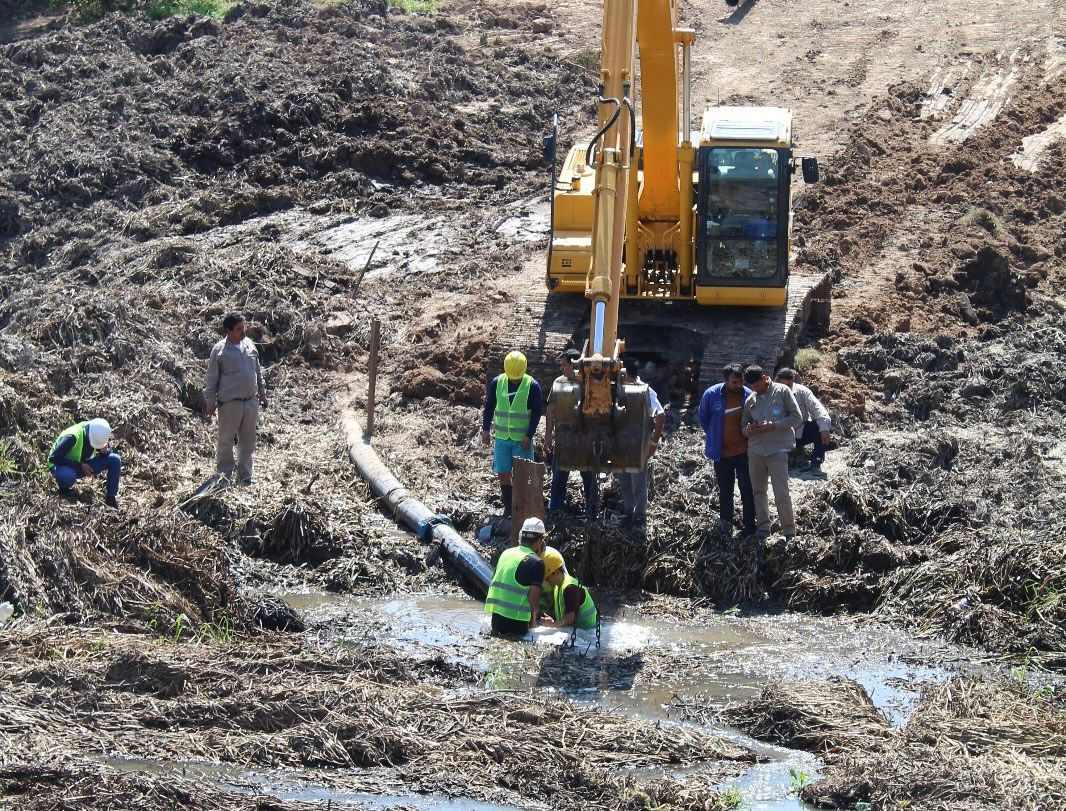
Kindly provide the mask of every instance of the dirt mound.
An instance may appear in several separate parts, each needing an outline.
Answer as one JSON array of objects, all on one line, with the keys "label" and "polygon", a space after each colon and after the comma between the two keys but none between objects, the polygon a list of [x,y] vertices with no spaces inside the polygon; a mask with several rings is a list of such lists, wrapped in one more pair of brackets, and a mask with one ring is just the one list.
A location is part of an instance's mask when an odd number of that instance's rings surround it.
[{"label": "dirt mound", "polygon": [[[39,266],[57,261],[52,249],[66,244],[65,265],[83,264],[100,247],[125,240],[194,233],[259,214],[325,199],[349,211],[405,205],[414,190],[446,184],[453,194],[483,200],[526,183],[528,170],[539,165],[540,100],[579,96],[582,81],[544,51],[498,47],[470,50],[459,42],[472,22],[461,17],[409,17],[388,14],[385,2],[346,2],[323,13],[307,2],[236,4],[223,23],[188,15],[155,23],[140,15],[109,15],[97,21],[6,45],[0,51],[0,86],[3,90],[1,152],[12,158],[0,178],[0,192],[28,235],[14,247],[14,256]],[[486,87],[508,103],[481,100]]]},{"label": "dirt mound", "polygon": [[[906,798],[909,805],[939,811],[976,811],[989,808],[1036,809],[1059,807],[1066,802],[1066,710],[1061,700],[1020,685],[1002,685],[963,678],[929,689],[909,721],[899,731],[851,740],[854,747],[830,753],[821,779],[801,789],[801,798],[824,808],[854,808],[860,802],[876,808]],[[858,732],[843,718],[839,721]]]}]

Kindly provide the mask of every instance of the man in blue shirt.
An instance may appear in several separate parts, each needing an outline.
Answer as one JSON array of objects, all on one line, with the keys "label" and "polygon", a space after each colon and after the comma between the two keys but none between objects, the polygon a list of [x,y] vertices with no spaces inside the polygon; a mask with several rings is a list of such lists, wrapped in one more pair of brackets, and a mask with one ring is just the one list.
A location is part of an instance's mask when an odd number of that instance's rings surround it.
[{"label": "man in blue shirt", "polygon": [[724,532],[731,532],[734,513],[734,494],[735,484],[740,487],[744,536],[755,533],[756,527],[754,495],[749,470],[747,452],[747,438],[743,435],[741,422],[744,401],[753,392],[743,384],[743,370],[740,364],[734,363],[722,368],[723,382],[709,387],[703,394],[697,416],[698,422],[706,433],[705,456],[712,461],[719,489],[720,511],[719,528]]},{"label": "man in blue shirt", "polygon": [[527,364],[525,356],[521,352],[511,351],[504,360],[505,373],[492,378],[487,387],[483,409],[482,444],[486,447],[493,443],[492,435],[494,434],[493,470],[499,477],[505,518],[512,516],[512,470],[515,457],[533,460],[533,441],[543,410],[543,400],[539,384],[525,372]]}]

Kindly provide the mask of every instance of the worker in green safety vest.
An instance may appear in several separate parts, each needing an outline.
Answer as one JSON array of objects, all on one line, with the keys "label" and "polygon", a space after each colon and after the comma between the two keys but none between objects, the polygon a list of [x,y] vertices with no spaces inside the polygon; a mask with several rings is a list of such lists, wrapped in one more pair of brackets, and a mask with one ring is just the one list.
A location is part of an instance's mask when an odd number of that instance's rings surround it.
[{"label": "worker in green safety vest", "polygon": [[504,373],[492,378],[487,386],[482,417],[482,444],[486,447],[493,443],[493,472],[498,474],[505,518],[512,514],[512,471],[515,458],[534,460],[533,440],[543,411],[543,399],[540,384],[526,373],[527,359],[521,352],[513,351],[504,358]]},{"label": "worker in green safety vest", "polygon": [[545,570],[545,585],[551,587],[552,603],[552,615],[541,617],[541,624],[547,627],[564,627],[575,626],[582,629],[596,628],[598,618],[597,610],[590,592],[568,573],[562,555],[554,549],[544,554],[543,559]]},{"label": "worker in green safety vest", "polygon": [[511,636],[522,636],[539,624],[539,606],[544,576],[544,564],[540,556],[543,552],[546,532],[543,521],[538,518],[529,518],[523,524],[519,537],[518,546],[508,548],[500,555],[486,598],[485,611],[491,615],[491,627],[494,635]]},{"label": "worker in green safety vest", "polygon": [[74,424],[62,431],[52,444],[48,459],[48,465],[61,493],[68,493],[79,478],[91,478],[106,472],[105,504],[113,508],[117,507],[117,497],[119,490],[122,465],[121,457],[110,449],[111,427],[107,420],[99,417]]}]

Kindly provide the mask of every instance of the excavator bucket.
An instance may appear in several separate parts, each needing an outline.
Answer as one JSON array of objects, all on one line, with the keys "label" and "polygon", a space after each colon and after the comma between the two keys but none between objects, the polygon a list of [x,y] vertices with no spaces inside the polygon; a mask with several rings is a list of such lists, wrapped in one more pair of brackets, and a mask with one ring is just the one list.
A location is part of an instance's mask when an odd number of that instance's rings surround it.
[{"label": "excavator bucket", "polygon": [[578,382],[560,381],[553,387],[552,398],[555,405],[554,452],[557,467],[563,470],[618,472],[640,472],[647,462],[653,427],[648,401],[647,385],[640,383],[623,385],[614,405],[607,414],[590,417],[581,412],[582,385]]}]

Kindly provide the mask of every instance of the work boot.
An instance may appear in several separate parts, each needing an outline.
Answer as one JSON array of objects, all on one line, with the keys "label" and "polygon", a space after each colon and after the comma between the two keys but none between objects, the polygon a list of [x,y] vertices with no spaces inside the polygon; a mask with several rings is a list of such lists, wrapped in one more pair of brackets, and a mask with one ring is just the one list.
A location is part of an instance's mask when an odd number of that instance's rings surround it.
[{"label": "work boot", "polygon": [[114,509],[118,509],[117,497],[109,495],[110,496],[106,496],[104,502],[107,507]]},{"label": "work boot", "polygon": [[509,519],[512,515],[512,499],[513,485],[501,485],[501,495],[503,506],[503,516]]},{"label": "work boot", "polygon": [[758,529],[755,534],[756,540],[765,540],[769,538],[771,534],[770,529]]}]

